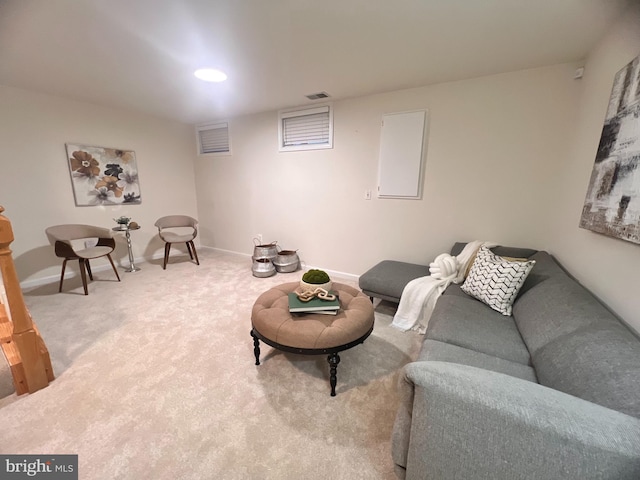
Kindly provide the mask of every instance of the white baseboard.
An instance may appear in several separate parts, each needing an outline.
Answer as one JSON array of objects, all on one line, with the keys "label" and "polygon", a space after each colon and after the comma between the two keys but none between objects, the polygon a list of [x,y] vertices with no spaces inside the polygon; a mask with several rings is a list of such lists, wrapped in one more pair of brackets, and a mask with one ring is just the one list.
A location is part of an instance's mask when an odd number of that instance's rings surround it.
[{"label": "white baseboard", "polygon": [[303,269],[321,269],[328,273],[331,278],[340,278],[356,282],[358,282],[359,276],[357,275],[339,271],[323,268],[319,266],[305,265]]},{"label": "white baseboard", "polygon": [[[56,283],[60,281],[60,273],[56,274],[20,282],[21,289],[28,289],[52,283]],[[111,265],[107,263],[96,266],[91,265],[92,272],[112,271]],[[65,274],[65,280],[79,277],[80,275],[78,269],[66,269]],[[138,258],[134,258],[134,264],[142,264],[147,262],[147,259],[140,257]],[[165,255],[161,252],[152,256],[151,259],[162,259]],[[128,259],[125,259],[122,265],[116,265],[116,267],[127,268],[128,266]]]},{"label": "white baseboard", "polygon": [[[61,274],[57,274],[30,280],[26,280],[20,283],[21,289],[28,289],[45,285],[50,283],[59,282]],[[328,273],[331,277],[341,278],[356,282],[359,280],[359,275],[352,274],[324,268],[317,266],[308,265],[301,260],[301,268],[306,270],[311,268],[322,269]],[[251,258],[252,255],[240,252],[222,249],[214,247],[198,246],[198,249],[207,249],[227,254]],[[93,272],[99,272],[112,269],[109,264],[103,264],[91,267]],[[79,272],[72,270],[65,271],[65,279],[69,279],[79,277]],[[140,257],[134,259],[134,264],[142,264],[147,262],[147,259]],[[161,252],[151,256],[151,260],[162,259],[164,254]],[[126,264],[121,265],[122,268],[128,266],[128,259],[125,259]]]},{"label": "white baseboard", "polygon": [[252,255],[250,254],[240,252],[213,247],[203,246],[198,247],[202,249],[207,249],[220,252],[222,253],[251,258]]},{"label": "white baseboard", "polygon": [[[330,276],[334,277],[341,278],[357,282],[359,279],[359,275],[333,270],[328,269],[317,266],[307,265],[304,261],[300,260],[302,270],[313,269],[321,269],[328,273]],[[252,255],[244,253],[212,247],[199,247],[209,249],[223,253],[251,258]]]}]

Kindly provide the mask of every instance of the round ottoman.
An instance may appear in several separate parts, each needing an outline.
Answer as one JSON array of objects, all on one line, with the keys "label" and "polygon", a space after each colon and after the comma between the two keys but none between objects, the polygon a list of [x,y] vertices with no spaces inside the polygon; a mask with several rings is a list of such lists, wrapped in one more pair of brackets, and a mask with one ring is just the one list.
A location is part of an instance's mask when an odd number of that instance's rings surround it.
[{"label": "round ottoman", "polygon": [[272,288],[260,295],[253,306],[251,319],[252,323],[251,335],[254,341],[255,364],[259,366],[260,340],[277,349],[287,352],[308,355],[328,354],[328,362],[330,366],[330,374],[331,396],[335,396],[337,366],[340,361],[339,352],[353,347],[364,342],[371,333],[374,325],[374,313],[371,301],[365,294],[350,286],[334,282],[332,290],[338,293],[340,309],[336,315],[329,315],[310,313],[299,314],[288,312],[288,294],[294,291],[300,285],[297,281]]}]

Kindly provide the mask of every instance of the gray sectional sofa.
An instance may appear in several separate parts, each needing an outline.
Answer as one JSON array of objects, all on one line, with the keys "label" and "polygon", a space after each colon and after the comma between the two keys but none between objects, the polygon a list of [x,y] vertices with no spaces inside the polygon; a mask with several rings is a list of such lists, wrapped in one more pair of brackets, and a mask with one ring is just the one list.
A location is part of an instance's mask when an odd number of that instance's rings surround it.
[{"label": "gray sectional sofa", "polygon": [[[589,292],[569,276],[547,252],[497,247],[492,250],[499,255],[535,259],[536,263],[514,303],[512,316],[504,316],[463,292],[459,285],[451,285],[438,300],[417,359],[403,367],[400,380],[401,403],[393,430],[392,451],[397,477],[409,479],[539,480],[640,479],[640,340]],[[464,244],[456,244],[451,253],[456,256]]]}]

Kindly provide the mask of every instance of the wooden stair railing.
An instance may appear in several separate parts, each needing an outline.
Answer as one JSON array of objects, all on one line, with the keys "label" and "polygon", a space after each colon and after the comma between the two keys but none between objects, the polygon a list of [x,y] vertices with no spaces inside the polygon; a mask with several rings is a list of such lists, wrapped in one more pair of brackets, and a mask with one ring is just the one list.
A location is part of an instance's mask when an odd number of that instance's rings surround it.
[{"label": "wooden stair railing", "polygon": [[55,378],[48,351],[26,307],[12,257],[10,246],[14,239],[11,222],[1,214],[5,209],[0,205],[0,270],[6,296],[6,304],[0,304],[0,346],[10,366],[17,395],[32,393],[45,387]]}]

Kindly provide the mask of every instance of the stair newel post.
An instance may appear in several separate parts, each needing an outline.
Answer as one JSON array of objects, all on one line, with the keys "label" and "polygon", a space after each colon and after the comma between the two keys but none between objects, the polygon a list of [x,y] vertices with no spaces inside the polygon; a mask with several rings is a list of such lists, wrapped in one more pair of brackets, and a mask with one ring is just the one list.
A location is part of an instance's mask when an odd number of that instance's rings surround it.
[{"label": "stair newel post", "polygon": [[48,385],[49,381],[41,351],[41,340],[35,330],[29,313],[25,304],[12,256],[10,245],[14,240],[11,222],[3,214],[4,208],[0,205],[0,269],[13,325],[13,340],[18,348],[22,361],[28,392],[32,393]]}]

